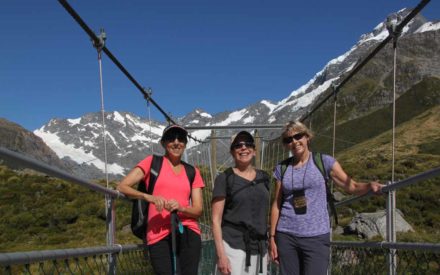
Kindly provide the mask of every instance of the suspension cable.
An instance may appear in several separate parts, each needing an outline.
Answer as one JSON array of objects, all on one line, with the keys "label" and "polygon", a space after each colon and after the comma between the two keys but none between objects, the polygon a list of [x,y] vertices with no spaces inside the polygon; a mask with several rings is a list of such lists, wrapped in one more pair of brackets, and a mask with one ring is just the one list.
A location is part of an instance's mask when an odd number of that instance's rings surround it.
[{"label": "suspension cable", "polygon": [[148,88],[146,92],[150,95],[149,96],[147,99],[146,97],[147,103],[149,127],[149,136],[148,134],[149,141],[149,145],[151,153],[152,154],[154,154],[154,148],[152,140],[152,128],[151,111],[150,100],[152,93],[152,89],[150,88]]},{"label": "suspension cable", "polygon": [[106,36],[106,35],[103,29],[100,30],[100,34],[98,37],[99,41],[98,42],[94,41],[92,41],[94,47],[96,48],[98,56],[99,75],[100,89],[101,110],[102,124],[102,131],[104,150],[104,171],[106,179],[106,187],[109,188],[108,165],[107,153],[106,138],[105,116],[104,101],[103,81],[102,70],[102,50],[105,44]]},{"label": "suspension cable", "polygon": [[336,95],[337,86],[333,85],[332,86],[334,98],[333,123],[333,130],[332,147],[332,156],[335,157],[336,136],[336,127],[337,109],[337,93]]},{"label": "suspension cable", "polygon": [[395,135],[396,129],[395,131],[396,125],[396,82],[397,60],[397,41],[400,34],[400,33],[396,31],[395,27],[396,26],[391,24],[387,26],[387,27],[390,33],[393,37],[393,93],[392,116],[392,170],[391,181],[394,182],[395,180]]},{"label": "suspension cable", "polygon": [[[128,71],[118,60],[104,44],[102,50],[108,57],[135,86],[142,94],[142,95],[152,103],[165,118],[168,123],[173,124],[177,124],[168,113],[164,111],[160,105],[150,96],[136,80]],[[65,9],[89,36],[92,39],[93,43],[99,45],[100,41],[99,37],[91,30],[85,22],[78,14],[70,5],[66,0],[58,0],[59,2]],[[197,142],[201,142],[202,141],[194,137],[190,134],[187,136]]]}]

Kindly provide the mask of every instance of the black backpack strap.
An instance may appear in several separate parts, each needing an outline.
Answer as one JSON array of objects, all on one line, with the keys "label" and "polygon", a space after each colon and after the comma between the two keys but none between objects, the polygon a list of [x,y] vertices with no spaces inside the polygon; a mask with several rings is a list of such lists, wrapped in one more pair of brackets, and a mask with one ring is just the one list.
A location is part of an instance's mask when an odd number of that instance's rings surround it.
[{"label": "black backpack strap", "polygon": [[[134,199],[132,208],[131,227],[133,234],[144,241],[146,244],[145,234],[149,208],[149,204],[147,201],[140,199]],[[143,179],[138,183],[137,190],[141,192],[146,193],[150,195],[153,193],[154,187],[162,165],[163,157],[159,156],[153,155],[152,162],[150,168],[149,177],[148,190],[146,190],[146,185],[144,179]]]},{"label": "black backpack strap", "polygon": [[194,167],[194,166],[191,165],[183,161],[181,161],[185,169],[190,185],[190,189],[191,189],[195,178],[196,171]]},{"label": "black backpack strap", "polygon": [[151,163],[149,180],[148,189],[146,193],[151,195],[153,193],[154,187],[160,172],[161,167],[163,162],[163,156],[153,155],[152,163]]},{"label": "black backpack strap", "polygon": [[191,200],[192,186],[195,178],[195,174],[196,172],[194,166],[191,165],[183,161],[181,161],[184,167],[189,181],[190,187],[189,197]]},{"label": "black backpack strap", "polygon": [[233,182],[231,183],[230,179],[234,174],[232,167],[228,167],[223,173],[225,174],[226,188],[226,197],[229,197],[231,194],[232,186]]},{"label": "black backpack strap", "polygon": [[264,183],[267,190],[270,190],[270,178],[267,172],[263,170],[257,169],[256,168],[257,174],[257,176],[259,172],[261,176],[261,177],[253,182],[255,183],[253,184],[257,184]]},{"label": "black backpack strap", "polygon": [[[262,178],[252,181],[251,184],[246,185],[240,188],[234,192],[232,194],[232,187],[233,183],[229,180],[232,175],[234,175],[233,169],[230,167],[224,171],[225,175],[226,175],[227,193],[227,200],[232,200],[233,197],[238,193],[251,186],[256,185],[261,183],[265,183],[269,182],[269,177],[266,172],[256,169],[256,172],[258,176],[259,171],[262,172],[263,176]],[[264,184],[266,185],[265,186],[269,191],[269,185]]]},{"label": "black backpack strap", "polygon": [[322,154],[318,152],[312,152],[312,158],[314,162],[315,165],[321,173],[324,178],[325,182],[327,197],[327,201],[329,206],[330,214],[334,219],[336,226],[338,223],[338,219],[336,209],[334,202],[335,200],[333,195],[330,189],[330,180],[329,173],[326,169],[322,158]]}]

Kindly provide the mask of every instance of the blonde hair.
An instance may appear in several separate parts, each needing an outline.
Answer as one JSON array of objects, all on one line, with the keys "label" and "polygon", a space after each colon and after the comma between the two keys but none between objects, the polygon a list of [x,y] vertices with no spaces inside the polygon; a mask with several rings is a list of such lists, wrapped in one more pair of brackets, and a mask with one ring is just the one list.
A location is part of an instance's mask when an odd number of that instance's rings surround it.
[{"label": "blonde hair", "polygon": [[290,132],[305,133],[309,139],[310,140],[312,139],[314,135],[310,129],[302,123],[299,121],[290,121],[284,126],[283,131],[281,137],[281,138],[285,138],[290,136],[289,135]]}]

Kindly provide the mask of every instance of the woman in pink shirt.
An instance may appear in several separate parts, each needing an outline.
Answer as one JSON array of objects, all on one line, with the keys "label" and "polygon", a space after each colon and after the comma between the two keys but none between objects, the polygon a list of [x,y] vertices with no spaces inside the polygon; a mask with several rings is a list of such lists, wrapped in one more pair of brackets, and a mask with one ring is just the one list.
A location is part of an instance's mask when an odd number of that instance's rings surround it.
[{"label": "woman in pink shirt", "polygon": [[[190,183],[184,166],[181,159],[187,143],[187,131],[179,125],[170,125],[164,129],[161,142],[165,150],[161,168],[151,195],[137,191],[134,187],[139,182],[148,185],[153,156],[148,156],[137,165],[119,184],[117,190],[132,198],[141,199],[149,202],[148,217],[146,236],[151,263],[156,274],[170,274],[195,275],[197,271],[201,248],[201,242],[200,229],[197,222],[202,213],[202,189],[204,185],[199,170],[195,169],[194,182]],[[183,233],[177,235],[176,265],[173,264],[173,254],[171,250],[171,212],[176,212],[184,228]]]}]

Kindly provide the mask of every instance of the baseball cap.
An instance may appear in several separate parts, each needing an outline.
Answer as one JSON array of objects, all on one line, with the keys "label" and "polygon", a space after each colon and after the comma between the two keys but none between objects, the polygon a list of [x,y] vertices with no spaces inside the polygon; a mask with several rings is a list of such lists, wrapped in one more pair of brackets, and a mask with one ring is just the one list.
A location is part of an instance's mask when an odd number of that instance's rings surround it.
[{"label": "baseball cap", "polygon": [[182,141],[187,142],[187,137],[188,133],[186,129],[179,125],[175,124],[169,124],[163,131],[163,133],[160,141],[173,140],[176,138]]},{"label": "baseball cap", "polygon": [[231,137],[231,142],[230,149],[232,150],[234,145],[240,141],[251,142],[251,143],[255,143],[253,136],[249,132],[245,131],[240,131],[240,132],[236,134]]}]

